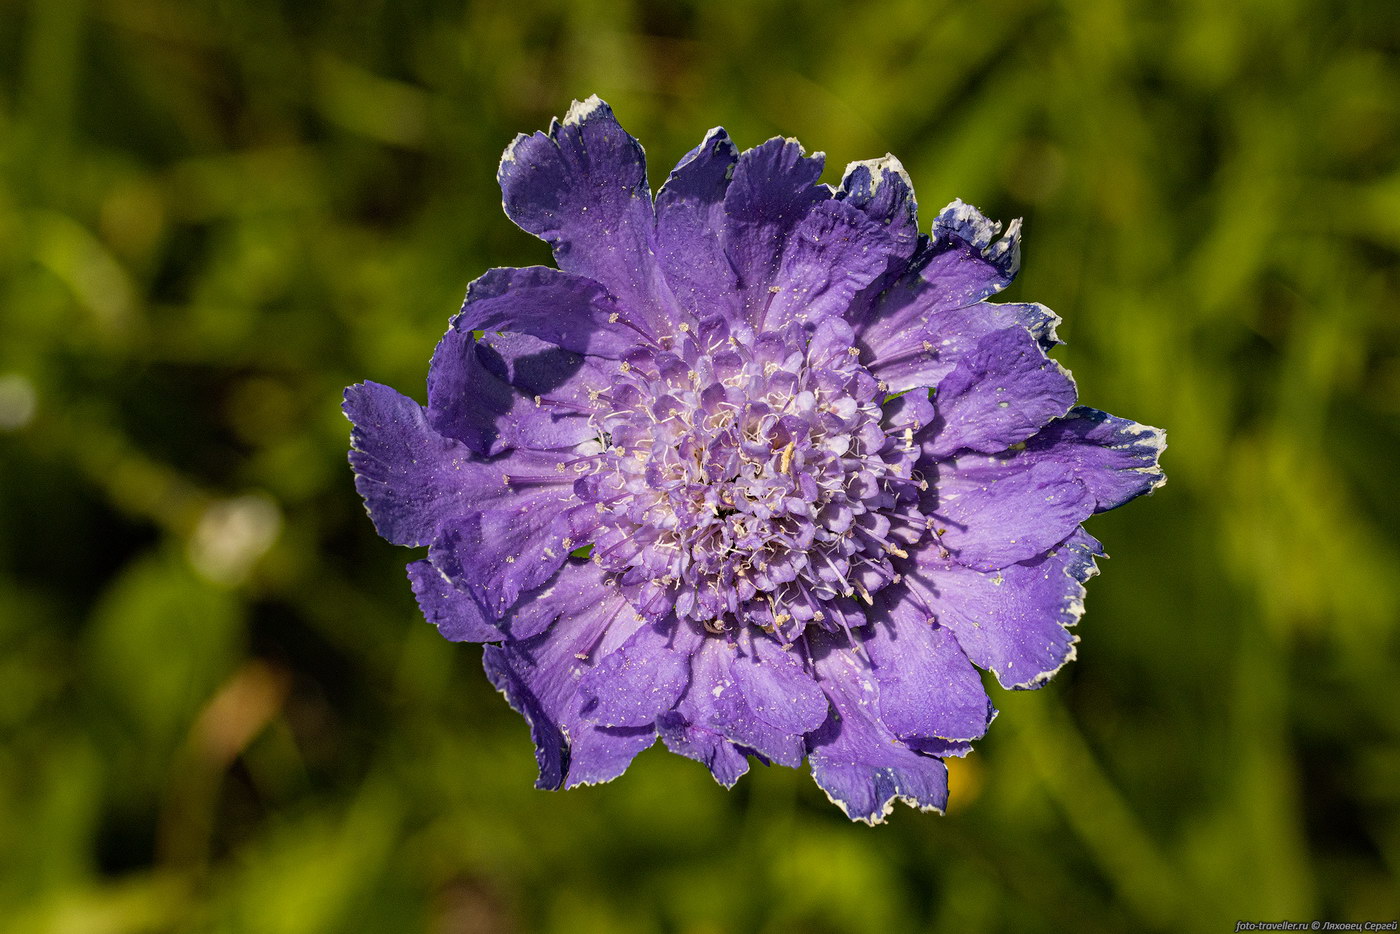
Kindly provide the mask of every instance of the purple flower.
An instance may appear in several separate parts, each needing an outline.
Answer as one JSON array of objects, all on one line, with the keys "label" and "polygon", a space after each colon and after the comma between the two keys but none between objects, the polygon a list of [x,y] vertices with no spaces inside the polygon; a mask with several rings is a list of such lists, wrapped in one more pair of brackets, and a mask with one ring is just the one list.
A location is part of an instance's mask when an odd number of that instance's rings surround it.
[{"label": "purple flower", "polygon": [[944,757],[965,755],[995,715],[976,668],[1010,688],[1037,688],[1073,656],[1086,581],[1103,551],[1079,523],[1162,485],[1163,432],[1077,405],[1071,376],[1047,356],[1059,318],[1039,304],[987,302],[1010,283],[1019,266],[1019,223],[1006,230],[957,200],[921,235],[910,180],[893,156],[849,166],[838,188],[818,184],[824,160],[781,138],[741,153],[718,128],[681,160],[652,201],[641,147],[594,96],[542,133],[516,138],[498,169],[508,216],[552,245],[559,268],[492,269],[474,283],[430,363],[427,407],[370,381],[346,390],[356,482],[378,531],[392,543],[429,548],[407,571],[423,613],[450,640],[484,642],[486,674],[530,724],[544,789],[610,781],[659,736],[671,750],[701,761],[728,787],[748,769],[750,758],[796,767],[806,758],[820,787],[854,820],[881,822],[897,798],[922,809],[943,809],[947,794]]}]

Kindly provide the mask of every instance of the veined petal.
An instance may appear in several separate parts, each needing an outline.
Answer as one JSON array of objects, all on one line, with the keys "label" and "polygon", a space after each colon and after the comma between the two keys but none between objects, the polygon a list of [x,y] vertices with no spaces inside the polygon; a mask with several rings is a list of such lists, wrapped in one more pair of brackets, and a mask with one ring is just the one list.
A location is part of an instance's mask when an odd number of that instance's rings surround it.
[{"label": "veined petal", "polygon": [[1034,337],[1023,328],[1013,327],[986,334],[938,385],[935,402],[938,415],[930,430],[929,450],[934,457],[943,458],[964,449],[990,453],[1003,451],[1035,434],[1052,419],[1065,414],[1076,401],[1076,387],[1068,372],[1047,357]]},{"label": "veined petal", "polygon": [[865,660],[829,636],[809,636],[819,682],[833,705],[831,713],[824,725],[808,737],[809,759],[817,785],[852,819],[871,824],[884,822],[897,799],[921,810],[943,811],[947,801],[947,771],[941,759],[917,752],[902,742],[874,715],[879,708],[879,685]]},{"label": "veined petal", "polygon": [[411,586],[425,619],[434,625],[445,638],[451,641],[472,642],[495,642],[506,638],[506,633],[494,623],[494,618],[471,593],[459,589],[440,571],[427,560],[417,560],[406,565]]},{"label": "veined petal", "polygon": [[956,199],[935,218],[932,230],[931,256],[920,274],[945,294],[948,305],[964,305],[989,297],[1005,288],[1020,270],[1020,219],[1007,224],[1005,236],[1000,236],[1003,224],[990,220],[974,207]]},{"label": "veined petal", "polygon": [[[494,362],[500,355],[475,340],[471,331],[452,327],[441,340],[434,355],[428,385],[428,418],[434,429],[445,436],[460,440],[479,455],[492,456],[517,447],[540,449],[568,449],[593,436],[585,412],[571,402],[561,405],[556,395],[544,396],[549,390],[530,392],[534,387],[513,385],[505,379],[504,366],[493,369],[483,357],[483,350]],[[564,383],[573,378],[585,357],[522,335],[513,335],[518,339],[534,341],[546,348],[534,370],[555,369],[548,378],[537,372],[539,383]]]},{"label": "veined petal", "polygon": [[590,406],[590,392],[607,388],[617,365],[610,360],[576,353],[524,333],[485,333],[476,343],[476,355],[487,371],[528,397],[537,396],[560,407],[586,413]]},{"label": "veined petal", "polygon": [[593,666],[599,654],[615,647],[619,639],[626,640],[635,626],[624,600],[603,584],[601,572],[585,562],[571,561],[560,573],[547,612],[567,621],[567,625],[550,626],[544,634],[529,640],[486,646],[483,659],[488,678],[530,725],[540,771],[537,787],[550,789],[609,781],[622,773],[638,753],[655,742],[655,727],[615,729],[598,726],[583,716],[579,681]]},{"label": "veined petal", "polygon": [[349,459],[356,475],[356,487],[379,534],[394,544],[414,546],[428,544],[442,522],[467,512],[474,498],[485,491],[485,478],[473,468],[471,451],[461,442],[439,435],[428,424],[424,408],[411,399],[386,386],[367,381],[347,388],[342,409],[353,425]]},{"label": "veined petal", "polygon": [[[659,735],[670,750],[704,763],[720,784],[730,788],[749,768],[747,756],[737,748],[730,735],[738,718],[721,704],[720,699],[726,692],[733,694],[736,690],[728,669],[733,649],[728,643],[717,639],[705,639],[690,658],[690,688],[673,710],[663,713],[657,721]],[[801,760],[801,741],[798,737],[796,759],[786,764],[796,766]],[[742,733],[743,724],[737,724]]]},{"label": "veined petal", "polygon": [[912,556],[912,565],[905,575],[908,588],[936,614],[940,626],[950,630],[974,664],[994,674],[1004,687],[1016,689],[1038,688],[1074,656],[1077,639],[1069,630],[1084,613],[1085,582],[1099,572],[1094,559],[1104,553],[1097,540],[1078,529],[1065,541],[1043,555],[993,571],[979,571],[939,558],[933,549],[925,549]]},{"label": "veined petal", "polygon": [[741,645],[743,650],[733,653],[729,668],[735,684],[748,706],[761,721],[791,734],[803,734],[815,729],[826,719],[828,704],[814,677],[805,669],[801,659],[801,650],[790,644],[786,647],[767,635],[746,633]]},{"label": "veined petal", "polygon": [[673,617],[665,623],[643,625],[617,650],[605,656],[583,679],[581,688],[595,699],[586,709],[589,718],[605,726],[627,727],[651,724],[663,713],[673,707],[689,685],[691,654],[698,649],[704,637],[691,626],[677,622]]},{"label": "veined petal", "polygon": [[846,314],[856,294],[876,280],[885,270],[895,250],[895,242],[887,230],[856,207],[845,202],[832,200],[816,204],[795,227],[787,241],[766,305],[755,317],[762,330],[779,329],[794,321],[812,325],[827,317],[838,317]]},{"label": "veined petal", "polygon": [[922,279],[905,277],[882,294],[870,315],[855,326],[872,374],[886,382],[894,393],[917,387],[935,387],[985,335],[1010,327],[1022,327],[1033,335],[1045,350],[1059,342],[1055,332],[1060,317],[1040,304],[979,302],[950,308],[939,303],[940,293]]},{"label": "veined petal", "polygon": [[642,146],[619,125],[610,107],[595,96],[581,103],[575,102],[562,122],[553,121],[548,134],[519,135],[504,153],[498,173],[506,213],[518,226],[551,244],[560,269],[601,282],[652,334],[669,333],[675,304],[656,260],[655,220]]},{"label": "veined petal", "polygon": [[736,274],[720,240],[725,221],[724,201],[738,156],[737,149],[722,128],[711,129],[700,145],[680,159],[656,197],[657,258],[681,307],[701,318],[718,314],[735,321],[739,306]]},{"label": "veined petal", "polygon": [[597,281],[546,267],[492,269],[471,284],[455,326],[460,331],[510,331],[529,335],[573,352],[618,360],[644,339],[644,332],[628,310],[623,309]]},{"label": "veined petal", "polygon": [[964,742],[983,736],[995,713],[975,669],[951,631],[936,624],[920,601],[902,590],[877,602],[874,624],[868,627],[863,637],[879,686],[879,720],[902,741],[917,738]]},{"label": "veined petal", "polygon": [[846,168],[836,196],[845,203],[857,208],[886,229],[892,243],[889,256],[898,263],[908,261],[918,248],[920,238],[917,217],[917,205],[911,180],[899,160],[890,153],[881,158],[850,163]]},{"label": "veined petal", "polygon": [[824,164],[824,155],[816,152],[808,158],[795,140],[775,138],[740,155],[724,200],[725,223],[720,241],[737,275],[742,312],[752,322],[762,314],[771,295],[768,289],[777,279],[789,236],[814,205],[831,197],[829,190],[817,184]]},{"label": "veined petal", "polygon": [[1076,406],[1063,418],[1055,420],[1027,442],[1022,456],[1027,459],[1059,462],[1068,466],[1075,477],[1085,484],[1094,498],[1096,512],[1114,509],[1139,496],[1154,491],[1167,481],[1158,461],[1167,444],[1164,431],[1086,407]]},{"label": "veined petal", "polygon": [[506,508],[491,508],[474,511],[444,524],[429,553],[432,564],[472,595],[479,605],[500,619],[524,593],[542,586],[562,566],[570,551],[565,542],[569,535],[571,517],[566,495],[567,487],[553,501],[540,497]]},{"label": "veined petal", "polygon": [[980,570],[995,570],[1043,554],[1056,543],[1065,539],[1094,510],[1094,499],[1085,485],[1061,465],[1047,462],[1031,463],[1012,458],[994,464],[984,458],[965,463],[960,459],[938,465],[937,506],[932,510],[939,540],[958,563]]}]

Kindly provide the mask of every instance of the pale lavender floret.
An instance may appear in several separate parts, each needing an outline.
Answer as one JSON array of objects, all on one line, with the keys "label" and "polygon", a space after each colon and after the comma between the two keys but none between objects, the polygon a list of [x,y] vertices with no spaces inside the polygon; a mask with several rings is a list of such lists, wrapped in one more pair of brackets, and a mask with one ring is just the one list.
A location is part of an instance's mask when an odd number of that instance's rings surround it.
[{"label": "pale lavender floret", "polygon": [[1077,405],[1074,381],[1048,357],[1059,318],[1039,304],[990,302],[1019,267],[1019,221],[1006,230],[957,200],[920,235],[912,184],[893,156],[850,165],[836,189],[818,185],[823,159],[782,138],[741,153],[718,128],[680,161],[652,202],[641,147],[593,97],[543,133],[516,139],[498,172],[508,216],[552,245],[560,268],[495,269],[478,279],[431,360],[427,407],[373,382],[346,390],[356,482],[378,531],[393,543],[430,548],[407,572],[422,613],[448,640],[484,642],[487,675],[531,725],[543,788],[568,787],[616,778],[659,735],[670,750],[700,761],[727,787],[758,760],[793,767],[808,759],[817,783],[854,820],[881,822],[896,800],[941,811],[947,798],[945,757],[965,755],[996,715],[976,670],[990,670],[1006,688],[1038,687],[1073,655],[1086,582],[1103,550],[1078,524],[1161,485],[1162,432]]}]

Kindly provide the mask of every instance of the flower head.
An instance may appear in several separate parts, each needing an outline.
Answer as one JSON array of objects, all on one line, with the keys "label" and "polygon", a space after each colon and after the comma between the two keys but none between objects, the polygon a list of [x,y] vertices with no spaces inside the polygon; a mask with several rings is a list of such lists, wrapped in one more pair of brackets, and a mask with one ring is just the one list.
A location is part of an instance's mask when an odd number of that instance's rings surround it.
[{"label": "flower head", "polygon": [[346,390],[357,486],[380,533],[393,543],[429,548],[407,571],[423,613],[448,639],[484,642],[487,675],[531,724],[543,788],[610,781],[658,737],[732,786],[754,758],[795,767],[807,758],[819,785],[852,819],[882,821],[897,798],[927,810],[946,804],[945,756],[965,755],[995,715],[976,668],[1011,688],[1036,688],[1073,656],[1084,588],[1101,548],[1079,523],[1161,485],[1162,432],[1079,406],[1069,374],[1047,357],[1059,318],[1039,304],[990,303],[1019,267],[1019,223],[1002,228],[957,200],[921,235],[910,181],[894,157],[850,165],[836,189],[817,184],[824,160],[781,138],[740,153],[719,128],[680,161],[653,201],[640,146],[593,97],[542,133],[521,136],[507,149],[498,172],[508,216],[552,245],[559,268],[493,269],[476,281],[431,360],[427,407],[374,382]]}]

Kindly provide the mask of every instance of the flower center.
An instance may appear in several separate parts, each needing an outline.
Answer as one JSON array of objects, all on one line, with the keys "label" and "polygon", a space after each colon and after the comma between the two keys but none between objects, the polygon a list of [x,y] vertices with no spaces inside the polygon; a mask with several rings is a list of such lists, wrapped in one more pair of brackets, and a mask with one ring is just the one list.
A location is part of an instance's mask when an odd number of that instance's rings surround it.
[{"label": "flower center", "polygon": [[885,389],[859,363],[858,352],[839,328],[821,329],[813,336],[798,325],[777,333],[729,332],[719,323],[670,341],[671,349],[643,351],[621,362],[611,388],[593,393],[594,423],[602,446],[594,470],[576,484],[577,495],[594,504],[602,520],[592,556],[623,585],[643,612],[674,611],[717,632],[748,622],[790,637],[812,620],[831,627],[834,607],[869,594],[900,578],[889,561],[923,536],[926,522],[916,507],[922,482],[912,471],[917,455],[910,433],[885,426]]}]

